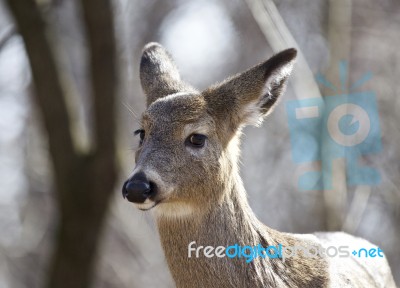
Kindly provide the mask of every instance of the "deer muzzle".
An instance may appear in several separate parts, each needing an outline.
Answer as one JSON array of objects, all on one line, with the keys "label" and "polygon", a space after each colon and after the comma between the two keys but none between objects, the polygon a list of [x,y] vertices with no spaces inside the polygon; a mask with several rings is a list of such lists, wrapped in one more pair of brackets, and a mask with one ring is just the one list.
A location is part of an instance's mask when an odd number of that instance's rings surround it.
[{"label": "deer muzzle", "polygon": [[122,194],[124,198],[133,203],[140,204],[144,203],[147,200],[151,200],[150,198],[155,196],[156,192],[156,186],[154,182],[149,181],[145,174],[142,172],[138,172],[125,182],[122,189]]}]

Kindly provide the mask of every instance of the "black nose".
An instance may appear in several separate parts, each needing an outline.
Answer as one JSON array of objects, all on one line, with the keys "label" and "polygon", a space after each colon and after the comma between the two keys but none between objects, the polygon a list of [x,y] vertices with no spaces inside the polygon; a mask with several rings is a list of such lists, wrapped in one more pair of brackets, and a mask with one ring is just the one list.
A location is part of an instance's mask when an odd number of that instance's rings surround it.
[{"label": "black nose", "polygon": [[123,186],[122,193],[124,198],[127,198],[128,201],[136,203],[142,203],[148,198],[154,194],[154,191],[152,183],[148,181],[144,173],[140,172],[135,174],[132,178],[125,182]]}]

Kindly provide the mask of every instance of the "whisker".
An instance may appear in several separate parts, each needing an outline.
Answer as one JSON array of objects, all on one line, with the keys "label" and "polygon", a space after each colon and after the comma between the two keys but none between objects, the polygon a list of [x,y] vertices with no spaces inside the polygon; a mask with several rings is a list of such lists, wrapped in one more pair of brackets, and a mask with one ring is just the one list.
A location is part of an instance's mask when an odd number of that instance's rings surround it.
[{"label": "whisker", "polygon": [[127,103],[122,101],[121,102],[123,106],[124,104],[124,106],[131,114],[135,120],[136,121],[140,121],[139,117],[132,107]]}]

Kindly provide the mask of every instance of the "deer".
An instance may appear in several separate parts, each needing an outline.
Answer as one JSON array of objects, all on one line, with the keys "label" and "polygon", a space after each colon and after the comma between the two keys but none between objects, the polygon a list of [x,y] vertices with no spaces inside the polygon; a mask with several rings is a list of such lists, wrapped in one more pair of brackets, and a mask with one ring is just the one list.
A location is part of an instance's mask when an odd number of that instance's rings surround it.
[{"label": "deer", "polygon": [[[276,231],[260,222],[250,207],[239,171],[240,141],[242,129],[247,125],[260,125],[263,119],[271,113],[284,92],[297,55],[296,49],[287,49],[246,71],[231,77],[202,91],[197,90],[182,80],[177,67],[168,51],[157,43],[148,43],[143,50],[140,63],[140,80],[146,99],[146,109],[141,118],[141,128],[134,132],[141,138],[135,154],[135,167],[122,188],[123,197],[143,211],[152,210],[167,264],[177,287],[376,287],[396,287],[386,257],[328,257],[322,253],[312,257],[302,250],[294,257],[257,257],[249,262],[237,257],[207,257],[211,247],[237,245],[253,247],[314,247],[322,249],[332,246],[346,245],[352,247],[374,247],[369,241],[341,232],[319,232],[312,234],[293,234]],[[205,251],[194,254],[188,255],[189,250],[203,247]]]}]

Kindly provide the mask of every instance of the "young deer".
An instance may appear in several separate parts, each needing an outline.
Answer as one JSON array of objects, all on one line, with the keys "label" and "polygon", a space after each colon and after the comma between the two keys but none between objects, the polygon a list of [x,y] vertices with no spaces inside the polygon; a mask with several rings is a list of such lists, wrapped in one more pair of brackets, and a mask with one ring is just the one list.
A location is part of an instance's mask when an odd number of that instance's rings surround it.
[{"label": "young deer", "polygon": [[326,247],[343,245],[356,248],[369,248],[374,246],[365,240],[342,233],[323,233],[300,235],[278,232],[264,225],[258,220],[249,206],[238,169],[239,143],[242,128],[248,124],[259,124],[263,118],[270,113],[283,92],[296,57],[296,49],[288,49],[274,56],[267,61],[201,92],[181,81],[178,70],[170,56],[162,46],[156,43],[149,43],[144,49],[140,66],[141,83],[147,98],[147,109],[143,115],[141,129],[135,132],[140,135],[140,145],[136,154],[136,166],[123,188],[123,196],[142,210],[154,210],[162,246],[172,275],[178,287],[396,287],[386,258],[331,257],[307,257],[304,252],[288,259],[258,257],[248,263],[242,258],[214,257],[209,259],[203,255],[188,257],[188,245],[195,240],[197,246],[227,246],[235,244],[242,246],[281,246]]}]

